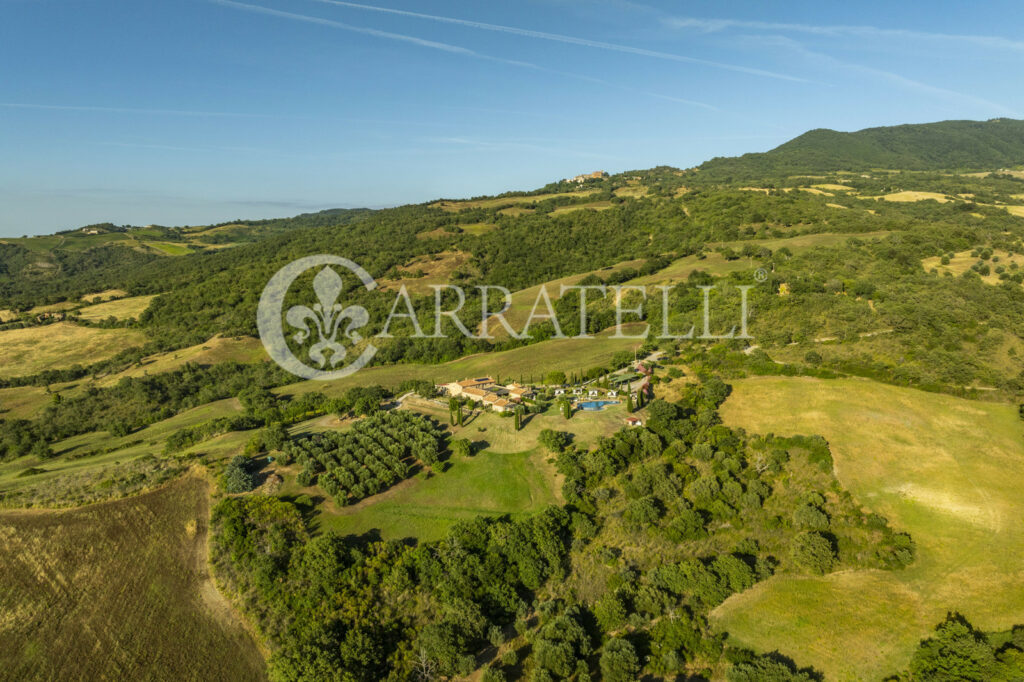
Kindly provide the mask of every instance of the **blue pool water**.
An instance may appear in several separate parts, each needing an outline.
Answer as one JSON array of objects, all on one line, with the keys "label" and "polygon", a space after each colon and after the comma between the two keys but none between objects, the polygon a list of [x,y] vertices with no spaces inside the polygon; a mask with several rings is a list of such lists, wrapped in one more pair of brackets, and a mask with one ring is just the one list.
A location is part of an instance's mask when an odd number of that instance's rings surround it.
[{"label": "blue pool water", "polygon": [[598,411],[603,409],[607,405],[618,404],[618,401],[588,401],[579,403],[579,408],[588,411]]}]

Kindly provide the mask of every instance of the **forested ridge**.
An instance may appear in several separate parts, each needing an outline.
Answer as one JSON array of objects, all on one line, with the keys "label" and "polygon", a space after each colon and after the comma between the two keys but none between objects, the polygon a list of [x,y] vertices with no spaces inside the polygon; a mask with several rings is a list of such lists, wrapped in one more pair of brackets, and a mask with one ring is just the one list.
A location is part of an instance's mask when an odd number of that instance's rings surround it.
[{"label": "forested ridge", "polygon": [[849,133],[825,129],[811,130],[767,152],[746,154],[739,157],[713,159],[700,166],[701,170],[719,175],[730,174],[737,176],[758,177],[779,173],[815,172],[868,170],[874,168],[917,170],[977,169],[994,169],[1018,166],[1024,162],[1024,122],[1012,119],[1000,118],[987,121],[950,121],[871,128]]}]

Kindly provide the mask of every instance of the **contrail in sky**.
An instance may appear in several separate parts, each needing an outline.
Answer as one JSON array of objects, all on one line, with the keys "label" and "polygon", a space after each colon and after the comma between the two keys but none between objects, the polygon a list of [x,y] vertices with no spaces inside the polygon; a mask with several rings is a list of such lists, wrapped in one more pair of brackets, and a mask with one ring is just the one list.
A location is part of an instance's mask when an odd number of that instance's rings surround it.
[{"label": "contrail in sky", "polygon": [[700,65],[764,77],[797,82],[809,82],[807,79],[766,70],[719,62],[630,46],[520,28],[409,11],[349,2],[341,0],[315,0],[321,3],[410,17],[533,38],[666,60]]}]

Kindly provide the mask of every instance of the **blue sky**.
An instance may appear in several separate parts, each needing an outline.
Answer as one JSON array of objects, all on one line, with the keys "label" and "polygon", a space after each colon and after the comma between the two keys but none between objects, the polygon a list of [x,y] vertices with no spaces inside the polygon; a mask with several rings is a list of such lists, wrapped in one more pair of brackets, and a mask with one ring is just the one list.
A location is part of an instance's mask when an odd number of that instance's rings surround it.
[{"label": "blue sky", "polygon": [[813,127],[847,130],[909,122],[1024,116],[1024,92],[1019,87],[1024,45],[1018,3],[859,3],[665,2],[534,0],[496,3],[390,0],[367,4],[314,0],[186,0],[137,2],[97,0],[0,0],[0,236],[45,233],[92,223],[181,225],[287,215],[336,206],[381,206],[538,187],[554,179],[600,168],[612,172],[660,165],[691,166],[715,156],[767,150]]}]

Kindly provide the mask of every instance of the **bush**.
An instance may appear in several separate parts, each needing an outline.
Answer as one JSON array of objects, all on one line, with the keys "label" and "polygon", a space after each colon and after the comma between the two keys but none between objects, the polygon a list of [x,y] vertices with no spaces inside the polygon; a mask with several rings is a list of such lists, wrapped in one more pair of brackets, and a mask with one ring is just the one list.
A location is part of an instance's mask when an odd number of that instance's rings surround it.
[{"label": "bush", "polygon": [[613,638],[605,644],[600,660],[600,665],[603,681],[608,682],[633,682],[639,678],[640,667],[639,659],[633,646],[627,640],[619,638]]},{"label": "bush", "polygon": [[246,457],[239,455],[232,458],[226,467],[222,475],[221,481],[223,489],[228,493],[241,493],[248,492],[254,489],[256,485],[256,477],[251,470],[250,461]]},{"label": "bush", "polygon": [[836,558],[835,551],[830,540],[818,532],[805,532],[795,537],[791,547],[791,557],[795,564],[804,571],[820,575],[827,573],[833,568]]},{"label": "bush", "polygon": [[802,504],[795,509],[793,516],[794,523],[800,530],[812,530],[816,531],[825,530],[829,527],[829,518],[824,512],[814,505],[808,504]]}]

